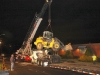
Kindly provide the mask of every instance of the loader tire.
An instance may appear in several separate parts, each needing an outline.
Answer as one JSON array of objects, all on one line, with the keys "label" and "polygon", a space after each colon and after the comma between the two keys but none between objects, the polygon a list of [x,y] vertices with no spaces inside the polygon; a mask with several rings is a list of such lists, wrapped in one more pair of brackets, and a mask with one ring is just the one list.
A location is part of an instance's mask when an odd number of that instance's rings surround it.
[{"label": "loader tire", "polygon": [[43,49],[43,44],[40,42],[39,42],[36,47],[37,47],[38,51],[39,50]]},{"label": "loader tire", "polygon": [[52,51],[58,51],[60,49],[60,45],[57,41],[56,44],[55,42],[52,49],[54,50]]}]

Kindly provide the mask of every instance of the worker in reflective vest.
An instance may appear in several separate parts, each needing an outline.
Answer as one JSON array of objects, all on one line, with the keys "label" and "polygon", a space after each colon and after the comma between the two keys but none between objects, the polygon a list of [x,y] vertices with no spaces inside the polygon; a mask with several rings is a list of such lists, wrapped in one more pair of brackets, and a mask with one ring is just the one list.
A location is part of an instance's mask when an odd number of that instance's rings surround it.
[{"label": "worker in reflective vest", "polygon": [[94,65],[96,63],[96,59],[97,59],[96,55],[94,55],[92,56],[93,62]]}]

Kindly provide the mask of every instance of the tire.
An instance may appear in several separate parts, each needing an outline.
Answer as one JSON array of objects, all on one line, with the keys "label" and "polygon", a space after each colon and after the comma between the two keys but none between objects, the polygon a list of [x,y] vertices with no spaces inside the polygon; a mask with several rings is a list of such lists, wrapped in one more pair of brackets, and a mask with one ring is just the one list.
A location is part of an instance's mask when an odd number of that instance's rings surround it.
[{"label": "tire", "polygon": [[52,63],[60,63],[60,56],[56,55],[53,55],[52,58]]},{"label": "tire", "polygon": [[57,56],[57,61],[58,59],[57,63],[60,63],[60,56]]},{"label": "tire", "polygon": [[60,48],[60,44],[57,42],[55,42],[52,49],[54,50],[52,51],[58,51]]},{"label": "tire", "polygon": [[39,42],[36,47],[37,47],[38,51],[39,50],[43,49],[43,44],[40,42]]},{"label": "tire", "polygon": [[39,59],[37,62],[38,67],[39,66],[41,66],[41,61]]},{"label": "tire", "polygon": [[41,60],[37,60],[37,65],[39,66],[43,66],[44,62]]},{"label": "tire", "polygon": [[52,64],[53,62],[52,57],[49,62],[49,64]]},{"label": "tire", "polygon": [[44,62],[41,60],[40,62],[40,66],[43,66]]}]

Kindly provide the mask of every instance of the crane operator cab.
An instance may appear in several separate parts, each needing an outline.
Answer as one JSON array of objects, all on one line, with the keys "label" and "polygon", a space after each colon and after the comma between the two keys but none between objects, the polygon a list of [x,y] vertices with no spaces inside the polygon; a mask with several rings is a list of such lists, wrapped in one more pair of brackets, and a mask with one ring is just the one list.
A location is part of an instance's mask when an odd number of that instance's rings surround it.
[{"label": "crane operator cab", "polygon": [[44,48],[47,49],[54,49],[52,50],[56,49],[55,50],[60,48],[60,45],[58,41],[54,39],[56,38],[53,38],[53,33],[49,31],[44,31],[43,34],[44,35],[35,39],[37,40],[33,43],[35,44],[37,49],[40,50]]},{"label": "crane operator cab", "polygon": [[43,38],[48,39],[52,39],[53,37],[53,33],[49,31],[44,31],[43,34]]}]

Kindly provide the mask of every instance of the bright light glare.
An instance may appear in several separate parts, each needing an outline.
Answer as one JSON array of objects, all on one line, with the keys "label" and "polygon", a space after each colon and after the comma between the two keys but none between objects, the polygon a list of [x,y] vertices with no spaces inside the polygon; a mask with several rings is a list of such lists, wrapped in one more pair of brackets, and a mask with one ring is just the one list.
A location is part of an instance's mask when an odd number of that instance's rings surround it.
[{"label": "bright light glare", "polygon": [[0,45],[2,43],[0,40]]}]

